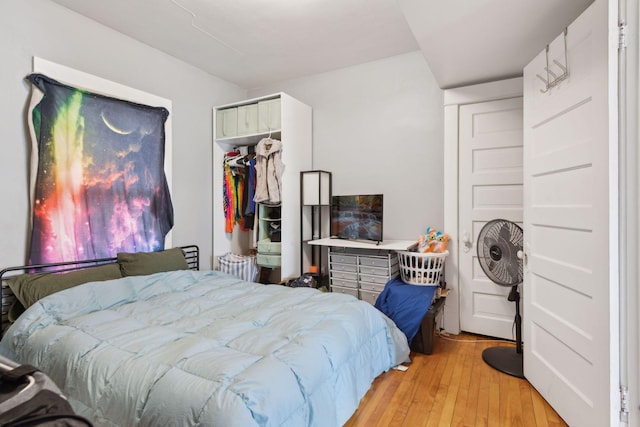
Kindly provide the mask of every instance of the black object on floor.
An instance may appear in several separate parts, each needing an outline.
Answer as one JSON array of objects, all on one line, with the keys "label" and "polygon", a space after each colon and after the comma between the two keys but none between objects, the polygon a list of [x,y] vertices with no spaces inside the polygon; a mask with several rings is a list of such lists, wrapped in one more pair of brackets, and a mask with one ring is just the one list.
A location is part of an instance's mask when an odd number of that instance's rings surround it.
[{"label": "black object on floor", "polygon": [[436,322],[436,318],[444,306],[446,298],[444,297],[440,297],[434,301],[423,318],[419,329],[410,346],[411,350],[419,353],[428,354],[432,354],[434,341]]}]

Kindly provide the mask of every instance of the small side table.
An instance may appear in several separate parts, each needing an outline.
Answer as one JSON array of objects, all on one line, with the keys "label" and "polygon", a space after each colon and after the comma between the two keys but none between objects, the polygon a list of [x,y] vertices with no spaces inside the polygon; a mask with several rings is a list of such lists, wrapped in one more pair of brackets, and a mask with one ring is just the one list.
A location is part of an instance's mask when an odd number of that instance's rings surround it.
[{"label": "small side table", "polygon": [[444,306],[446,297],[440,297],[434,301],[423,318],[419,330],[411,343],[410,348],[413,351],[425,354],[432,354],[436,323],[436,318]]}]

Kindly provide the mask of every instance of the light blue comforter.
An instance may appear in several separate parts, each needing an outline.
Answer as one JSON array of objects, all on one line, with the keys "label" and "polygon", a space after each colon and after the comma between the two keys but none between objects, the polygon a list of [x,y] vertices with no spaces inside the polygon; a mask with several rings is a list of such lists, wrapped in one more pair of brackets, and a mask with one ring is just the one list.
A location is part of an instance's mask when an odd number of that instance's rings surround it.
[{"label": "light blue comforter", "polygon": [[244,282],[220,272],[187,270],[85,284],[44,298],[27,310],[10,329],[0,344],[0,353],[18,362],[35,365],[51,377],[69,398],[76,412],[93,420],[96,425],[190,426],[340,426],[349,419],[377,375],[408,359],[409,350],[405,336],[391,321],[372,306],[347,295],[320,292],[314,289],[264,285]]}]

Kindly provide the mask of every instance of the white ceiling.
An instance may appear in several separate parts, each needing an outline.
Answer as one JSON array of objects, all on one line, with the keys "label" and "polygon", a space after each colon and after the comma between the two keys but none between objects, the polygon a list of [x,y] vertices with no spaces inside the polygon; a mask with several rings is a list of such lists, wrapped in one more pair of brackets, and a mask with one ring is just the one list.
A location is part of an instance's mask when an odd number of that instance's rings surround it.
[{"label": "white ceiling", "polygon": [[447,88],[520,75],[524,65],[586,8],[594,0],[108,0],[52,0],[57,3],[243,88],[249,89],[418,50],[422,51],[440,87]]},{"label": "white ceiling", "polygon": [[523,67],[527,64],[589,6],[594,0],[397,0],[440,87],[447,88],[522,75]]}]

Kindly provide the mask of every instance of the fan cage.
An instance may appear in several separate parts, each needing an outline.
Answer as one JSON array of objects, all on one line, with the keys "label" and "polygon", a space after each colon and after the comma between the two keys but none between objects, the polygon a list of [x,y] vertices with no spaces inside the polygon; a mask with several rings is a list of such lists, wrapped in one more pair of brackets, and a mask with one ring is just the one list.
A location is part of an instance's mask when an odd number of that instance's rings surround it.
[{"label": "fan cage", "polygon": [[444,268],[445,260],[449,252],[447,251],[440,253],[424,253],[405,251],[398,251],[399,270],[401,275],[402,281],[408,284],[424,286],[439,286]]},{"label": "fan cage", "polygon": [[[522,249],[523,243],[523,229],[515,223],[511,221],[500,219],[496,219],[486,223],[481,230],[478,237],[478,249],[477,251],[478,261],[483,271],[491,281],[501,286],[514,286],[523,282],[523,266],[521,260],[518,259],[518,251]],[[499,247],[501,254],[499,258],[494,259],[491,253],[493,246]]]},{"label": "fan cage", "polygon": [[523,280],[523,271],[521,263],[514,272],[512,265],[509,265],[509,261],[493,261],[490,254],[490,248],[487,247],[483,248],[482,255],[478,257],[479,263],[486,276],[493,282],[501,286],[509,287],[521,284]]}]

